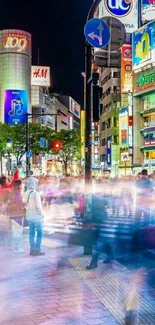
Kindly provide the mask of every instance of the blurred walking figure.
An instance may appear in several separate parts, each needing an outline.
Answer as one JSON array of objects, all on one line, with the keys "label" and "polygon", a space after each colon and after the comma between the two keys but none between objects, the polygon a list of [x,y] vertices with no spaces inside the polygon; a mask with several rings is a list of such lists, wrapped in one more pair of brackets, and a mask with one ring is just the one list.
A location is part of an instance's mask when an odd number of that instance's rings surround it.
[{"label": "blurred walking figure", "polygon": [[150,220],[150,213],[152,196],[154,188],[152,180],[148,178],[148,173],[146,169],[144,169],[141,173],[140,177],[136,182],[136,222],[139,227],[140,223],[142,215],[143,215],[144,219],[144,225],[148,225]]},{"label": "blurred walking figure", "polygon": [[144,276],[144,271],[146,271],[142,268],[143,269],[138,270],[132,277],[130,284],[128,293],[126,297],[124,305],[125,315],[125,325],[138,325],[139,323],[139,292],[144,282],[145,277]]},{"label": "blurred walking figure", "polygon": [[128,182],[122,186],[121,193],[121,197],[122,203],[121,201],[123,208],[124,212],[124,216],[127,217],[131,217],[132,215],[133,199],[132,188],[132,184]]},{"label": "blurred walking figure", "polygon": [[41,251],[41,246],[43,234],[43,222],[44,216],[43,218],[44,213],[43,212],[40,194],[36,191],[36,183],[35,178],[31,177],[33,178],[29,178],[29,182],[27,184],[27,190],[24,194],[24,199],[26,206],[26,217],[29,223],[29,235],[30,251],[30,255],[36,256],[40,255],[44,255],[45,253]]},{"label": "blurred walking figure", "polygon": [[121,190],[119,181],[116,177],[116,179],[113,179],[112,183],[111,181],[112,193],[112,216],[114,216],[116,214],[117,217],[119,217],[120,209],[120,205],[121,201],[120,192]]},{"label": "blurred walking figure", "polygon": [[22,253],[23,251],[24,250],[20,248],[20,245],[22,241],[23,229],[23,225],[25,213],[26,212],[24,203],[22,199],[22,184],[21,180],[15,180],[13,184],[13,187],[11,192],[10,193],[7,205],[7,209],[11,222],[12,237],[12,241],[13,249],[14,253]]}]

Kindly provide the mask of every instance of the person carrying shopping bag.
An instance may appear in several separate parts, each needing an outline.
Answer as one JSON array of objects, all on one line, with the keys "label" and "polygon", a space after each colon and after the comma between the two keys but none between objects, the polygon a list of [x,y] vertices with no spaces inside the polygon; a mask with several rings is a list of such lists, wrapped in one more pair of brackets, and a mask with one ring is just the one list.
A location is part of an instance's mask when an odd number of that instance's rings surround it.
[{"label": "person carrying shopping bag", "polygon": [[43,223],[44,215],[42,207],[41,198],[39,192],[36,191],[36,186],[34,178],[30,179],[27,185],[27,190],[24,194],[24,201],[26,205],[26,219],[28,220],[29,226],[29,235],[30,251],[30,255],[35,256],[44,255],[45,253],[41,251],[41,246],[43,234]]}]

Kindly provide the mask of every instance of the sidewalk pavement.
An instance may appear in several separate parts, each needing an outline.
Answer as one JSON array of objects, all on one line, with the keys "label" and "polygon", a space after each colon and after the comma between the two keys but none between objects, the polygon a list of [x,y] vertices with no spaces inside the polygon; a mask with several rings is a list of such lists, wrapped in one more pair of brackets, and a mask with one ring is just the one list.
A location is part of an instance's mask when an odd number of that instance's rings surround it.
[{"label": "sidewalk pavement", "polygon": [[[132,272],[125,268],[120,264],[116,262],[111,265],[104,265],[100,260],[98,270],[87,271],[85,268],[89,261],[89,257],[82,256],[82,249],[71,246],[67,247],[65,243],[51,238],[44,239],[44,246],[46,255],[39,257],[29,256],[29,248],[27,240],[24,242],[25,248],[25,253],[18,255],[1,249],[0,254],[0,282],[1,286],[0,297],[0,325],[33,325],[35,324],[48,325],[109,325],[124,324],[124,317],[123,306],[124,296],[128,290],[129,279]],[[155,324],[155,304],[152,290],[148,287],[143,289],[140,299],[140,324],[151,325]]]},{"label": "sidewalk pavement", "polygon": [[[82,250],[74,247],[66,247],[62,244],[51,240],[51,245],[48,238],[47,245],[45,248],[46,255],[39,257],[29,256],[29,250],[28,243],[25,243],[25,253],[21,254],[14,254],[1,248],[0,251],[0,282],[1,286],[0,295],[0,325],[32,325],[36,324],[47,325],[98,325],[102,324],[109,325],[116,325],[118,323],[109,311],[88,286],[75,269],[70,262],[69,259],[81,254]],[[44,244],[46,246],[46,241],[45,239]]]}]

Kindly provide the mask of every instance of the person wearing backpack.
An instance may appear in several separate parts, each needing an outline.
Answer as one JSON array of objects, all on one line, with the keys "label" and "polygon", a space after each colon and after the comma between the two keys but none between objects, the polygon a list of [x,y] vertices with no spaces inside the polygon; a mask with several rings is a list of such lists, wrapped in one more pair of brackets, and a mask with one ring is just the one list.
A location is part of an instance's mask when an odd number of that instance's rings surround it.
[{"label": "person wearing backpack", "polygon": [[26,206],[26,219],[28,220],[29,226],[29,235],[30,251],[30,255],[34,256],[38,256],[46,254],[45,253],[41,251],[41,246],[43,234],[43,225],[44,215],[42,206],[41,199],[39,192],[37,192],[34,178],[31,178],[31,181],[29,178],[29,181],[27,185],[27,190],[24,194],[24,199]]}]

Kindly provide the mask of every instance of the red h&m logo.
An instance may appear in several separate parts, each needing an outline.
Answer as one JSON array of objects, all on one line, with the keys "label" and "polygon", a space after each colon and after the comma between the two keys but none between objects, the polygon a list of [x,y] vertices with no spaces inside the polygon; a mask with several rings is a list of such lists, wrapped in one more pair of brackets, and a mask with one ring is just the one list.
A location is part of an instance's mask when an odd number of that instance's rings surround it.
[{"label": "red h&m logo", "polygon": [[36,68],[36,69],[33,73],[33,77],[36,78],[41,78],[42,80],[42,78],[46,79],[47,77],[48,69],[44,69]]}]

